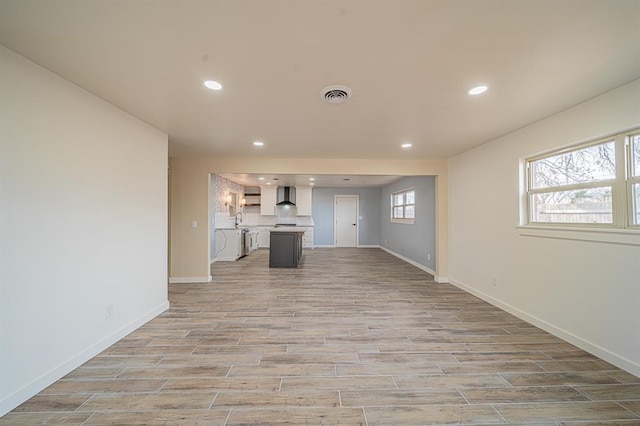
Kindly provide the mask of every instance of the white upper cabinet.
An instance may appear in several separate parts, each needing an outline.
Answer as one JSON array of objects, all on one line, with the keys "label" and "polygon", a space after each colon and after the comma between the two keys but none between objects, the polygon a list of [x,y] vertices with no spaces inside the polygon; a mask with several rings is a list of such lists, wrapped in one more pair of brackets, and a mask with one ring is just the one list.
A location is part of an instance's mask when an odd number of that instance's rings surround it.
[{"label": "white upper cabinet", "polygon": [[260,215],[275,215],[275,207],[277,200],[277,186],[261,186],[260,203]]},{"label": "white upper cabinet", "polygon": [[312,216],[312,186],[296,186],[296,198],[297,216]]}]

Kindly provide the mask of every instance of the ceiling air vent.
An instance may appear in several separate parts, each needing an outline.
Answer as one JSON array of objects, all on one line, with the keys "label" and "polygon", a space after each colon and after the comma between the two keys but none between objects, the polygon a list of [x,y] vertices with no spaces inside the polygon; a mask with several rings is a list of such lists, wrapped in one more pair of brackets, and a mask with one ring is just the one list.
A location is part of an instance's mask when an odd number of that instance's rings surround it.
[{"label": "ceiling air vent", "polygon": [[347,102],[351,98],[352,94],[352,90],[345,86],[337,85],[333,85],[325,88],[321,91],[321,97],[324,102],[331,104],[338,104]]}]

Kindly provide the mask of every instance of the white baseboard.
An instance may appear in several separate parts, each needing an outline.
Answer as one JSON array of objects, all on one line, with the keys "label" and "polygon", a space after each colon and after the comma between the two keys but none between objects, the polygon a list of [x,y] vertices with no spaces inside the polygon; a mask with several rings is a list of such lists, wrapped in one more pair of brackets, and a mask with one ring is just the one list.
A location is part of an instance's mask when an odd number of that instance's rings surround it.
[{"label": "white baseboard", "polygon": [[215,261],[216,263],[216,259],[214,258],[215,259],[210,259],[209,263],[210,265],[214,263]]},{"label": "white baseboard", "polygon": [[434,280],[439,283],[447,283],[449,278],[445,277],[438,277],[435,271],[410,259],[391,250],[385,247],[381,246],[379,248],[388,253],[426,272],[434,276]]},{"label": "white baseboard", "polygon": [[56,367],[55,367],[0,401],[0,418],[4,415],[55,382],[120,340],[169,308],[169,303],[167,300],[155,308],[129,323],[118,330],[114,333],[104,338]]},{"label": "white baseboard", "polygon": [[513,306],[503,302],[493,297],[451,278],[450,283],[464,291],[473,295],[533,325],[582,349],[624,370],[630,373],[640,377],[640,365],[630,360],[616,354],[600,346],[586,340],[572,333],[525,312]]},{"label": "white baseboard", "polygon": [[208,277],[170,277],[169,279],[169,283],[172,284],[195,283],[207,283],[211,282],[213,278],[210,274]]},{"label": "white baseboard", "polygon": [[358,245],[357,248],[380,248],[380,246],[378,245]]},{"label": "white baseboard", "polygon": [[337,246],[333,245],[315,245],[316,248],[334,248]]}]

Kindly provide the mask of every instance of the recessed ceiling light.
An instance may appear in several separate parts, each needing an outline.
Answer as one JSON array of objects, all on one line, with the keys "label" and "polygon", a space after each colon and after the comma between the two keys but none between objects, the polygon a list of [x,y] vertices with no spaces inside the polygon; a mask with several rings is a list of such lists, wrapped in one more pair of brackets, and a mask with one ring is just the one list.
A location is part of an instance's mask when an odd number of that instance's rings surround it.
[{"label": "recessed ceiling light", "polygon": [[204,85],[208,88],[212,90],[220,90],[222,89],[222,85],[219,83],[215,81],[211,80],[208,80],[204,82]]},{"label": "recessed ceiling light", "polygon": [[264,179],[264,177],[259,177],[258,180],[263,181]]},{"label": "recessed ceiling light", "polygon": [[272,185],[272,183],[270,182],[265,183],[268,185]]},{"label": "recessed ceiling light", "polygon": [[316,179],[314,177],[310,177],[309,180],[309,181],[313,181]]},{"label": "recessed ceiling light", "polygon": [[258,141],[254,141],[253,144],[255,146],[264,146],[264,142]]},{"label": "recessed ceiling light", "polygon": [[409,148],[413,145],[410,143],[404,143],[400,145],[402,146],[400,147],[405,148]]},{"label": "recessed ceiling light", "polygon": [[468,91],[468,94],[471,95],[478,95],[483,93],[487,91],[488,90],[488,86],[486,85],[477,85],[479,86],[474,87]]},{"label": "recessed ceiling light", "polygon": [[315,185],[315,183],[311,182],[310,184],[311,186]]}]

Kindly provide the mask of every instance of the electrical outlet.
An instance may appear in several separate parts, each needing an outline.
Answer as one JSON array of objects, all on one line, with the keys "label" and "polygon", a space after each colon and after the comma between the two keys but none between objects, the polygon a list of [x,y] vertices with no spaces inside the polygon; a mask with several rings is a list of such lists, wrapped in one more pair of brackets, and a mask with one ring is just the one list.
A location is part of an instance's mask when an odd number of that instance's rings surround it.
[{"label": "electrical outlet", "polygon": [[113,304],[108,304],[106,308],[106,312],[105,317],[108,319],[113,317]]},{"label": "electrical outlet", "polygon": [[427,255],[427,260],[430,261],[431,259],[431,255],[429,252]]},{"label": "electrical outlet", "polygon": [[497,287],[497,278],[495,277],[494,276],[491,280],[491,284],[493,287]]}]

